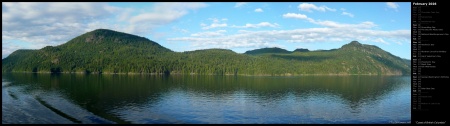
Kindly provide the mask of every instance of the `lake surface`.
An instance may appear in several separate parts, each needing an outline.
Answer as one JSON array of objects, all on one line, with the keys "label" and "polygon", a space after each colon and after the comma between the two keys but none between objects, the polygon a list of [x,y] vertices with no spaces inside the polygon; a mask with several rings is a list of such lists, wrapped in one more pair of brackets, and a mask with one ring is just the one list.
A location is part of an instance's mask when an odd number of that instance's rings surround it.
[{"label": "lake surface", "polygon": [[94,75],[72,74],[52,74],[2,73],[2,123],[39,123],[130,123],[143,124],[166,123],[182,123],[193,124],[202,123],[261,124],[292,124],[326,124],[395,123],[411,122],[411,81],[410,76],[306,76],[284,77],[238,76],[210,76],[172,75],[168,76],[148,75]]}]

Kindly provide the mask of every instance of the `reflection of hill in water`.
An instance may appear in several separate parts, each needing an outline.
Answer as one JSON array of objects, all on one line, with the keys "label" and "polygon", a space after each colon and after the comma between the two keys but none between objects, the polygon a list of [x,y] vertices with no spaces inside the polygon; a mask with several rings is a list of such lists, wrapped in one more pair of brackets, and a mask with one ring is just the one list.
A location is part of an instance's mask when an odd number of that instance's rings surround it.
[{"label": "reflection of hill in water", "polygon": [[163,76],[149,76],[143,77],[138,75],[134,76],[118,75],[95,75],[73,74],[31,74],[14,73],[10,74],[4,74],[2,78],[9,80],[14,80],[10,86],[29,85],[33,86],[24,86],[26,92],[33,92],[30,90],[44,90],[46,91],[57,90],[67,97],[69,101],[71,101],[89,111],[99,116],[120,123],[130,123],[115,116],[113,116],[107,111],[116,109],[122,106],[135,106],[147,104],[151,104],[158,101],[161,96],[160,95],[168,91],[170,85],[164,83],[165,79],[162,79]]},{"label": "reflection of hill in water", "polygon": [[363,100],[375,100],[392,90],[402,82],[393,76],[311,76],[289,77],[266,77],[256,76],[252,77],[240,76],[196,76],[174,75],[170,76],[138,75],[92,75],[70,74],[51,75],[49,74],[8,74],[9,77],[21,79],[13,79],[18,84],[40,84],[42,89],[50,90],[56,88],[62,89],[75,100],[84,100],[89,99],[93,102],[105,102],[110,101],[114,104],[119,104],[115,101],[132,102],[147,102],[149,97],[153,98],[176,88],[182,90],[194,91],[196,93],[202,93],[215,96],[230,95],[237,91],[243,91],[257,95],[264,100],[274,100],[279,99],[285,96],[290,92],[298,96],[307,96],[312,93],[330,93],[340,97],[352,103],[357,103]]},{"label": "reflection of hill in water", "polygon": [[180,77],[176,76],[175,78],[186,79],[187,87],[196,92],[200,93],[204,93],[221,97],[228,97],[226,95],[231,95],[238,91],[244,91],[257,96],[260,100],[270,102],[282,99],[290,94],[293,94],[297,97],[307,97],[316,94],[330,94],[341,98],[348,102],[349,106],[355,107],[362,102],[375,101],[380,99],[384,96],[397,88],[408,80],[401,80],[396,76],[312,76],[290,77],[257,77],[229,76],[205,76]]},{"label": "reflection of hill in water", "polygon": [[70,74],[51,75],[49,74],[5,74],[2,78],[14,80],[10,85],[12,86],[25,84],[36,85],[38,90],[58,90],[76,104],[100,116],[117,122],[121,120],[108,114],[108,111],[119,108],[123,106],[147,106],[160,102],[166,94],[175,91],[183,91],[193,96],[198,97],[220,99],[229,99],[236,96],[236,94],[243,94],[247,97],[254,97],[260,103],[267,103],[294,96],[296,98],[304,99],[314,97],[314,95],[321,94],[331,95],[336,98],[343,99],[346,105],[350,106],[353,110],[357,110],[362,102],[375,102],[399,87],[408,80],[402,80],[395,76],[310,76],[290,77],[230,76],[200,76],[178,75],[165,76],[145,75],[92,75]]}]

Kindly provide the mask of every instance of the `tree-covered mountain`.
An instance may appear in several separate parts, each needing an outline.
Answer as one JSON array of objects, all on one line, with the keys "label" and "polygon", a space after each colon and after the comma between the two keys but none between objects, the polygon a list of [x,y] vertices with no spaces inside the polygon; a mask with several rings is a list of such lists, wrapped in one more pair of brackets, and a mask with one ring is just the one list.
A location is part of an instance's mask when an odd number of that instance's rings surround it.
[{"label": "tree-covered mountain", "polygon": [[301,48],[297,48],[299,49],[296,49],[292,52],[309,52],[309,50],[307,49]]},{"label": "tree-covered mountain", "polygon": [[258,49],[247,51],[243,54],[248,54],[255,55],[269,53],[291,53],[290,51],[276,47],[272,47],[274,48],[266,48]]},{"label": "tree-covered mountain", "polygon": [[355,41],[345,45],[338,49],[315,51],[310,51],[306,49],[299,49],[292,52],[279,48],[266,48],[248,51],[244,54],[239,54],[227,49],[210,49],[182,52],[175,52],[145,38],[129,34],[103,29],[98,29],[79,36],[71,40],[64,44],[54,47],[48,46],[38,50],[17,50],[2,60],[2,72],[60,72],[69,73],[73,72],[90,73],[145,73],[168,74],[206,74],[229,75],[294,75],[317,74],[341,74],[345,75],[352,74],[391,75],[401,75],[410,74],[410,67],[409,60],[405,60],[391,54],[375,46],[361,44]]}]

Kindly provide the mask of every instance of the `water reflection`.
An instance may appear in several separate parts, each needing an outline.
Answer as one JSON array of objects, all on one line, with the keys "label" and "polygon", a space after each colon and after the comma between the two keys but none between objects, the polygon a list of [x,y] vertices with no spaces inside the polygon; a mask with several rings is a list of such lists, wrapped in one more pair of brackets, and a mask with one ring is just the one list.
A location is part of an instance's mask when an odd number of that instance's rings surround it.
[{"label": "water reflection", "polygon": [[[387,123],[391,121],[410,121],[410,77],[386,76],[311,76],[289,77],[225,76],[201,76],[179,75],[164,76],[146,75],[99,75],[93,74],[89,75],[75,74],[2,74],[3,83],[10,83],[2,86],[2,90],[11,90],[15,87],[20,87],[21,91],[9,91],[2,94],[2,98],[13,98],[19,95],[33,95],[57,109],[63,108],[54,103],[49,96],[54,96],[67,102],[58,104],[71,104],[94,115],[89,117],[91,122],[80,119],[82,123],[105,123],[109,121],[116,123]],[[15,100],[2,101],[4,108],[7,103]],[[106,121],[92,121],[94,117],[98,120],[106,119]],[[53,123],[64,123],[68,121],[57,121]],[[88,118],[86,117],[72,117],[76,118]],[[69,107],[64,111],[70,111]],[[2,110],[2,114],[7,112]]]}]

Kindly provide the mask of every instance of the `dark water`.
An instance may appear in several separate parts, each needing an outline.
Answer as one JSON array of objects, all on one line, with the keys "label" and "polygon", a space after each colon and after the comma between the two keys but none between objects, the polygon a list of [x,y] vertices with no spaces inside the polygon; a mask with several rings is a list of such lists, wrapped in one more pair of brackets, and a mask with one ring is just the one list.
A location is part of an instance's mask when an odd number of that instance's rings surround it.
[{"label": "dark water", "polygon": [[98,75],[64,74],[55,75],[47,74],[2,74],[2,123],[124,123],[135,123],[139,124],[156,123],[278,123],[293,123],[305,124],[314,123],[401,123],[410,122],[411,118],[410,99],[410,76],[310,76],[288,77],[220,76],[201,76],[179,75],[164,76],[150,75]]}]

